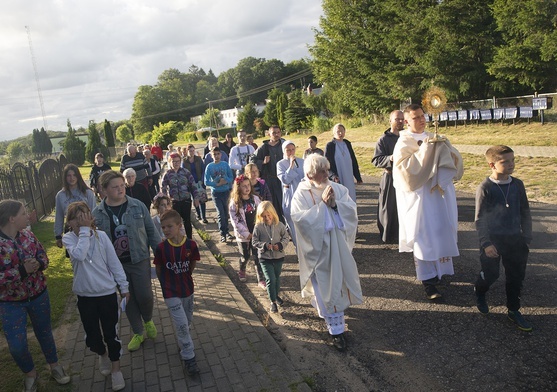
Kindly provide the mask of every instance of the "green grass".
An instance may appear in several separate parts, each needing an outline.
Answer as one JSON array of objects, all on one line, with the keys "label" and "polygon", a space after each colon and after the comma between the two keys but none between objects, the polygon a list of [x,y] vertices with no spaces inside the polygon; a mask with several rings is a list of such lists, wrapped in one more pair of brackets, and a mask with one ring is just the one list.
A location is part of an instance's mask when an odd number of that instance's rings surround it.
[{"label": "green grass", "polygon": [[[81,166],[80,165],[79,170],[84,180],[88,181],[93,165],[89,164],[85,164]],[[120,167],[120,162],[107,162],[111,167],[114,171],[119,171]]]},{"label": "green grass", "polygon": [[211,239],[211,235],[206,231],[201,229],[197,229],[197,232],[199,236],[200,236],[203,241],[207,241]]},{"label": "green grass", "polygon": [[[56,246],[53,231],[54,224],[52,220],[37,223],[31,228],[44,247],[49,258],[49,266],[45,272],[50,298],[52,323],[53,329],[62,322],[65,309],[69,301],[73,300],[74,296],[71,290],[73,273],[70,261],[65,256],[65,251]],[[5,340],[1,342],[0,361],[0,391],[20,391],[23,376],[10,355]],[[36,339],[31,332],[29,342],[29,346],[37,369],[40,373],[41,378],[40,391],[70,391],[71,387],[60,387],[51,379],[46,363]],[[59,356],[62,348],[58,347]],[[28,328],[29,333],[32,328]]]},{"label": "green grass", "polygon": [[223,255],[219,253],[220,254],[214,254],[214,256],[218,263],[221,267],[225,267],[227,264],[225,257]]}]

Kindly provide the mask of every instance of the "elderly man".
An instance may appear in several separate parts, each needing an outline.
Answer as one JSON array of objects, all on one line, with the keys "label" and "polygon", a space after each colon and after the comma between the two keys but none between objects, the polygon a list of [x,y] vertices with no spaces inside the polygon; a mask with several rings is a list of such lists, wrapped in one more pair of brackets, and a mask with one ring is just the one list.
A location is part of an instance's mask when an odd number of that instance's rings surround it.
[{"label": "elderly man", "polygon": [[394,243],[398,241],[398,229],[399,231],[395,190],[393,186],[392,174],[393,160],[393,153],[395,145],[399,137],[399,132],[403,130],[404,124],[404,116],[403,112],[399,110],[391,111],[390,118],[390,128],[385,131],[376,144],[374,156],[372,162],[375,166],[384,169],[379,186],[379,195],[377,215],[377,223],[381,239],[385,243]]},{"label": "elderly man", "polygon": [[152,184],[152,173],[151,168],[149,162],[142,153],[138,152],[136,146],[130,144],[127,148],[127,153],[122,157],[120,167],[120,172],[123,173],[125,169],[131,168],[135,170],[136,174],[136,182],[142,184],[149,192],[149,188]]},{"label": "elderly man", "polygon": [[270,140],[263,141],[263,144],[257,149],[252,157],[250,157],[250,162],[255,163],[258,167],[262,177],[267,184],[271,193],[272,199],[272,203],[276,210],[280,220],[284,223],[282,207],[282,185],[277,176],[277,164],[283,157],[282,144],[285,140],[281,138],[281,131],[278,125],[273,125],[269,128],[268,133]]},{"label": "elderly man", "polygon": [[298,237],[297,254],[298,254],[302,297],[310,297],[312,305],[316,308],[320,317],[325,319],[329,332],[332,336],[334,346],[341,351],[346,350],[344,311],[348,306],[362,303],[362,293],[356,263],[351,252],[354,245],[358,221],[356,205],[345,186],[328,181],[329,163],[327,159],[317,154],[311,154],[304,162],[304,170],[307,180],[300,183],[294,195],[291,205],[291,217],[297,232],[305,234]]},{"label": "elderly man", "polygon": [[417,277],[424,285],[427,298],[431,300],[442,297],[435,286],[443,275],[450,275],[454,274],[452,257],[459,255],[457,243],[458,217],[455,189],[453,181],[460,179],[463,173],[463,164],[461,154],[446,139],[436,142],[431,142],[432,134],[424,132],[426,124],[424,112],[420,105],[410,104],[404,111],[404,116],[408,129],[401,132],[393,153],[393,182],[395,187],[399,220],[399,252],[413,252]]}]

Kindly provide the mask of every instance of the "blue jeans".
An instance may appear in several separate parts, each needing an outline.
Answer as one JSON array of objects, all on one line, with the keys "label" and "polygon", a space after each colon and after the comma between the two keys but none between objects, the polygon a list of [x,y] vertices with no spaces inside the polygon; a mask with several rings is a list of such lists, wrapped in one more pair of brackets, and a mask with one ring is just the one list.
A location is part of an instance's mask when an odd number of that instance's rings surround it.
[{"label": "blue jeans", "polygon": [[217,215],[219,231],[221,236],[225,236],[229,234],[228,221],[228,203],[230,191],[226,191],[224,192],[212,192],[212,198],[214,203],[217,210]]},{"label": "blue jeans", "polygon": [[193,294],[188,297],[183,298],[173,297],[164,299],[170,314],[174,327],[177,341],[180,349],[180,353],[182,360],[188,360],[195,357],[194,346],[190,333],[190,329],[193,319],[194,296]]},{"label": "blue jeans", "polygon": [[262,259],[261,257],[260,262],[263,273],[266,279],[266,288],[269,298],[271,302],[275,302],[277,298],[278,294],[280,290],[280,276],[284,259],[285,258],[275,259]]},{"label": "blue jeans", "polygon": [[44,292],[32,301],[16,302],[0,302],[0,317],[11,355],[22,372],[27,373],[33,370],[35,366],[28,348],[27,333],[26,329],[27,325],[27,315],[30,318],[35,335],[40,344],[42,351],[45,356],[47,363],[50,364],[58,362],[55,343],[52,332],[51,323],[51,315],[48,291],[45,288]]}]

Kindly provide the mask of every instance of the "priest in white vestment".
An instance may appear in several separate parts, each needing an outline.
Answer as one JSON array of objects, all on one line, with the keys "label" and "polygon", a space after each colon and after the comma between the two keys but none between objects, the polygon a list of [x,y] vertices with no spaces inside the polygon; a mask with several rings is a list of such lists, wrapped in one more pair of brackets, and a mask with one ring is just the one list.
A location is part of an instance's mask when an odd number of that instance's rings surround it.
[{"label": "priest in white vestment", "polygon": [[403,112],[408,129],[401,132],[393,153],[393,182],[395,187],[399,221],[399,252],[413,252],[417,277],[424,285],[427,297],[431,300],[442,297],[436,286],[443,275],[453,275],[454,271],[452,258],[459,255],[457,243],[458,217],[455,188],[453,182],[461,178],[463,173],[463,164],[461,154],[446,140],[434,143],[428,142],[434,135],[424,131],[426,124],[424,112],[420,105],[411,104]]},{"label": "priest in white vestment", "polygon": [[291,205],[291,217],[298,237],[297,252],[299,261],[300,279],[303,297],[310,297],[312,305],[317,309],[319,316],[325,319],[329,332],[332,336],[334,346],[341,351],[346,350],[344,310],[350,306],[362,303],[362,294],[357,267],[351,252],[354,245],[358,222],[356,206],[346,187],[328,180],[329,163],[327,159],[317,154],[312,154],[304,161],[304,171],[307,180],[300,183],[294,195]]}]

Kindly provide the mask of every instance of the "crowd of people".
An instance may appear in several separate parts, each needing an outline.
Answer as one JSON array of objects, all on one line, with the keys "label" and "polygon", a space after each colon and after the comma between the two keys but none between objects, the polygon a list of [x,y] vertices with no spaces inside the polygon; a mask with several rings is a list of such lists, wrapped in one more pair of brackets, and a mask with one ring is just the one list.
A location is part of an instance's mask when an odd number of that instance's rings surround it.
[{"label": "crowd of people", "polygon": [[[192,235],[192,204],[198,221],[207,225],[206,201],[213,199],[221,242],[236,241],[239,253],[238,276],[241,282],[248,281],[248,262],[253,261],[257,284],[267,292],[270,313],[277,313],[284,302],[280,295],[280,277],[289,241],[293,242],[298,261],[301,291],[325,322],[334,346],[342,352],[346,349],[344,310],[363,301],[356,261],[352,255],[358,228],[356,186],[362,183],[358,162],[342,123],[332,127],[333,139],[321,150],[314,135],[309,137],[302,157],[297,156],[295,142],[283,139],[281,129],[275,124],[268,129],[268,139],[256,146],[243,129],[237,132],[237,144],[228,133],[224,142],[210,136],[202,156],[191,143],[184,149],[169,144],[166,156],[158,143],[141,147],[129,144],[118,171],[111,170],[101,154],[96,154],[88,188],[77,167],[69,163],[62,172],[63,189],[56,195],[55,236],[57,246],[65,248],[74,272],[73,289],[86,336],[86,346],[97,355],[100,374],[111,377],[113,391],[126,388],[120,368],[121,344],[115,327],[119,319],[118,307],[124,308],[133,332],[127,347],[129,351],[139,350],[146,337],[154,340],[158,331],[153,319],[153,293],[151,285],[151,256],[174,327],[181,357],[190,376],[199,373],[190,329],[193,320],[194,298],[193,271],[201,256]],[[371,163],[384,170],[380,181],[377,220],[380,238],[384,243],[398,243],[399,252],[412,252],[418,281],[422,282],[427,298],[434,300],[443,296],[437,287],[443,276],[454,274],[453,258],[459,255],[457,240],[458,216],[454,182],[464,174],[462,157],[446,138],[436,138],[426,131],[425,114],[420,104],[390,113],[390,126],[379,139]],[[48,267],[48,256],[28,226],[28,215],[22,203],[6,199],[0,203],[0,315],[11,354],[25,376],[24,391],[36,390],[37,376],[24,333],[28,314],[54,379],[62,385],[71,380],[58,361],[50,323],[50,307],[44,269]],[[479,236],[481,271],[475,283],[476,306],[481,313],[489,313],[486,294],[499,275],[499,261],[505,267],[508,316],[523,332],[533,329],[520,312],[520,296],[532,233],[532,224],[524,183],[513,177],[514,153],[508,146],[494,146],[485,153],[491,173],[479,187],[476,197],[476,225]]]}]

